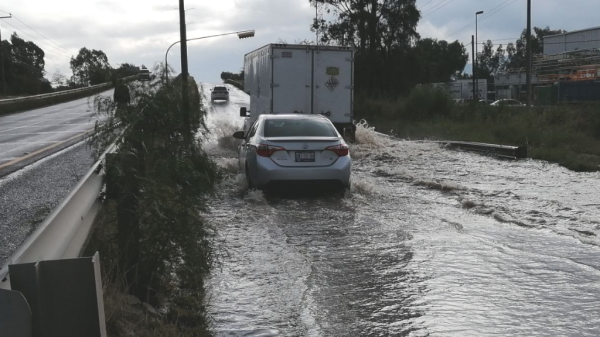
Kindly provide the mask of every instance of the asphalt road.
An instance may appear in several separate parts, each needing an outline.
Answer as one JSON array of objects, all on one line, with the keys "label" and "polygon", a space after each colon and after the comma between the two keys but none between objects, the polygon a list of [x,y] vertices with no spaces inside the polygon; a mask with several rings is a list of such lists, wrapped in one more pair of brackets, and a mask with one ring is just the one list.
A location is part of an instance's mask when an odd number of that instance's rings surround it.
[{"label": "asphalt road", "polygon": [[[91,149],[82,141],[86,131],[93,129],[96,119],[93,110],[93,96],[47,107],[0,117],[0,265],[4,264],[6,260],[22,243],[73,188],[94,162]],[[112,89],[101,94],[112,96]]]},{"label": "asphalt road", "polygon": [[[93,96],[47,107],[0,117],[0,176],[6,175],[77,142],[89,131],[93,129],[96,119],[93,109]],[[109,90],[101,94],[112,96],[113,91]]]}]

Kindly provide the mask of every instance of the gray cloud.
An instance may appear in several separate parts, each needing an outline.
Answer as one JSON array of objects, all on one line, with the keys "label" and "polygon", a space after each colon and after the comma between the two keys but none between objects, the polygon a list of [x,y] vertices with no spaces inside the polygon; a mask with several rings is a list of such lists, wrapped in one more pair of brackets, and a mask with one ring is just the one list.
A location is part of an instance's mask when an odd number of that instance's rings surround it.
[{"label": "gray cloud", "polygon": [[[5,0],[0,5],[0,9],[14,14],[30,26],[69,51],[68,53],[42,38],[15,19],[4,20],[34,37],[17,32],[24,39],[33,41],[45,50],[49,74],[58,68],[64,73],[70,75],[69,56],[83,47],[104,50],[113,66],[125,62],[150,65],[162,61],[167,47],[179,38],[177,2],[170,4],[157,0],[129,0],[125,1],[105,0],[96,1],[56,0],[27,0],[27,6],[20,0]],[[231,36],[190,42],[188,48],[190,63],[190,72],[196,79],[217,82],[221,71],[237,71],[241,68],[244,54],[261,46],[281,39],[290,43],[298,40],[315,39],[309,28],[314,12],[306,0],[188,0],[186,4],[186,20],[188,24],[188,38],[247,29],[256,29],[256,37],[244,40]],[[470,43],[470,37],[474,32],[474,11],[485,10],[479,25],[479,41],[490,39],[496,43],[505,45],[511,41],[501,39],[518,37],[525,26],[526,1],[522,0],[433,0],[423,8],[424,17],[417,28],[422,36],[453,40]],[[600,0],[535,0],[533,4],[533,26],[575,30],[598,26],[597,15],[600,9]],[[176,46],[169,54],[170,63],[179,68],[179,50]],[[3,24],[3,36],[9,36],[13,29]],[[493,9],[508,4],[499,12],[492,14]],[[418,0],[416,4],[420,7],[430,0]],[[436,12],[432,11],[441,4]]]}]

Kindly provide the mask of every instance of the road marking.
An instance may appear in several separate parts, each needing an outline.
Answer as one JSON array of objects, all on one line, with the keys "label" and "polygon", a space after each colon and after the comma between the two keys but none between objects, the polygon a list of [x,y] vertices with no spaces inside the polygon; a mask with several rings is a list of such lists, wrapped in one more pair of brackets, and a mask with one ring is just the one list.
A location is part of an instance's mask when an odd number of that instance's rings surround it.
[{"label": "road marking", "polygon": [[29,154],[22,157],[17,158],[4,164],[0,165],[0,169],[13,165],[27,159],[56,147],[60,145],[65,143],[89,133],[93,131],[95,129],[91,129],[84,132],[69,138],[63,141],[54,144],[36,151],[29,153]]}]

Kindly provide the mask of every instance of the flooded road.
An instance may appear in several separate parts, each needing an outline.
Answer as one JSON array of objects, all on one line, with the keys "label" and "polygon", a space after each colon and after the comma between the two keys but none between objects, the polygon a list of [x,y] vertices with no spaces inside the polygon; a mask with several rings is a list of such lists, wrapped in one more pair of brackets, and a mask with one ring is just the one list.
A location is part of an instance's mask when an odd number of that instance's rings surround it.
[{"label": "flooded road", "polygon": [[[437,144],[391,140],[376,134],[367,128],[359,127],[358,144],[350,148],[353,159],[352,190],[344,194],[280,197],[246,190],[244,177],[237,174],[235,143],[225,136],[237,130],[242,121],[238,114],[239,106],[248,104],[248,96],[230,86],[231,102],[210,105],[208,125],[215,139],[207,145],[217,161],[230,175],[211,204],[208,218],[218,227],[219,266],[212,272],[210,309],[216,336],[598,336],[600,332],[600,176],[596,173],[573,173],[556,165],[534,160],[508,161],[445,149]],[[204,84],[205,95],[210,87]]]}]

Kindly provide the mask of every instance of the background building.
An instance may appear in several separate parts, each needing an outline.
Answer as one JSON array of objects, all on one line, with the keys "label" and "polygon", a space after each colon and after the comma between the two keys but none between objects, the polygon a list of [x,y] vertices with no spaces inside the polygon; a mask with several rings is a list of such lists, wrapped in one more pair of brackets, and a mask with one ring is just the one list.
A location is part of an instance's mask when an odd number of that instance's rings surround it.
[{"label": "background building", "polygon": [[533,73],[537,76],[539,85],[535,92],[537,98],[536,102],[543,105],[564,102],[579,102],[600,101],[600,27],[593,28],[544,37],[544,54],[536,57],[533,66]]},{"label": "background building", "polygon": [[575,51],[593,49],[600,49],[600,27],[596,27],[587,29],[569,32],[561,34],[546,36],[543,39],[543,45],[544,55],[553,55]]}]

